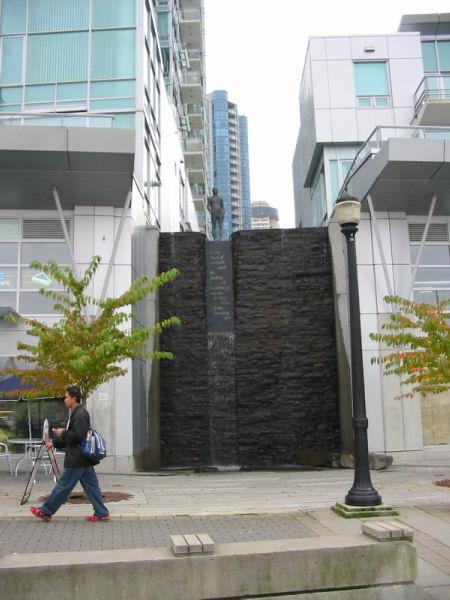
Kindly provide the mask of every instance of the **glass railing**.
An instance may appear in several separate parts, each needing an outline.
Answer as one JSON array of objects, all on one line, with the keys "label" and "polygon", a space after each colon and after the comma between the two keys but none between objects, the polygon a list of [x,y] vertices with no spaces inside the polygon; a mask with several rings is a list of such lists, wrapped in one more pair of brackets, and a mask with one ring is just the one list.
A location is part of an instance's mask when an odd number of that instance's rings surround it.
[{"label": "glass railing", "polygon": [[450,139],[450,127],[397,127],[379,126],[374,129],[366,141],[358,150],[341,187],[338,197],[344,192],[350,179],[369,158],[378,153],[384,143],[393,138],[414,139]]},{"label": "glass railing", "polygon": [[186,105],[185,106],[186,110],[186,114],[203,114],[203,105],[201,104],[188,104]]},{"label": "glass railing", "polygon": [[33,113],[28,112],[24,113],[0,113],[0,125],[25,125],[77,127],[92,127],[113,128],[123,126],[117,123],[118,115],[93,113]]},{"label": "glass railing", "polygon": [[202,56],[200,49],[190,48],[188,50],[188,55],[189,59],[194,60],[200,60]]},{"label": "glass railing", "polygon": [[201,20],[201,9],[199,8],[186,8],[180,10],[180,19],[183,21],[197,21]]},{"label": "glass railing", "polygon": [[184,84],[190,85],[195,84],[199,84],[200,86],[202,82],[200,73],[196,71],[190,71],[186,72],[182,72],[181,75],[181,83]]},{"label": "glass railing", "polygon": [[424,77],[420,83],[414,95],[415,107],[416,113],[424,103],[430,100],[439,100],[446,99],[450,100],[450,75],[443,75],[436,73],[434,74],[429,74]]},{"label": "glass railing", "polygon": [[186,152],[202,152],[203,150],[203,143],[201,139],[191,138],[189,138],[184,140],[184,144],[185,146]]}]

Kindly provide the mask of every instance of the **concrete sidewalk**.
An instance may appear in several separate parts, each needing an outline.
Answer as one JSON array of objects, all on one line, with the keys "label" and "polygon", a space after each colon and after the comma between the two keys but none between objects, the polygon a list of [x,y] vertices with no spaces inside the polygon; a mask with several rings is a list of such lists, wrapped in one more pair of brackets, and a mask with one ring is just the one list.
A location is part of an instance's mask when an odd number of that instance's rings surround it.
[{"label": "concrete sidewalk", "polygon": [[[40,502],[39,497],[50,492],[53,482],[50,477],[40,473],[28,505],[21,507],[19,503],[26,484],[26,474],[16,478],[0,473],[0,555],[15,552],[24,553],[27,547],[38,548],[41,553],[81,548],[80,544],[96,544],[98,549],[149,547],[158,545],[173,532],[209,531],[216,542],[279,539],[302,537],[351,535],[360,532],[360,520],[343,520],[328,509],[337,501],[342,501],[353,481],[353,472],[345,470],[318,470],[314,471],[283,471],[215,473],[169,472],[130,475],[100,474],[101,487],[105,491],[123,491],[133,495],[129,500],[108,504],[113,522],[101,524],[86,523],[81,517],[92,513],[91,505],[65,505],[50,524],[39,521],[30,515],[28,506]],[[415,543],[419,556],[419,586],[425,599],[446,600],[450,599],[450,489],[436,486],[433,481],[450,478],[450,468],[447,461],[437,461],[435,466],[394,466],[386,471],[372,472],[374,484],[382,495],[384,502],[398,508],[400,512],[398,519],[415,530]],[[44,543],[47,538],[59,541],[57,546]]]}]

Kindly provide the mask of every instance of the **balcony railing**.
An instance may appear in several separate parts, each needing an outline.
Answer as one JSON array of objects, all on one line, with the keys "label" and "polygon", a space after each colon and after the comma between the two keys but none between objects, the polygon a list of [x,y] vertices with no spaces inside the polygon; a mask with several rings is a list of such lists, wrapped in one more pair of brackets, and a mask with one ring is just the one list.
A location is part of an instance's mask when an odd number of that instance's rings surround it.
[{"label": "balcony railing", "polygon": [[191,191],[194,197],[197,198],[203,198],[205,195],[205,186],[201,184],[191,184]]},{"label": "balcony railing", "polygon": [[65,113],[42,112],[38,113],[26,112],[24,113],[16,112],[14,113],[0,113],[0,125],[27,125],[50,126],[94,127],[113,128],[116,126],[116,115],[94,113],[73,113],[63,112]]},{"label": "balcony railing", "polygon": [[428,74],[421,81],[414,95],[415,105],[415,111],[417,112],[426,101],[433,100],[450,99],[450,75]]},{"label": "balcony railing", "polygon": [[187,104],[186,106],[185,104],[186,110],[186,114],[203,114],[203,105],[201,104]]},{"label": "balcony railing", "polygon": [[188,51],[188,56],[190,60],[199,60],[202,58],[202,54],[200,50],[200,49],[193,48],[189,48]]},{"label": "balcony railing", "polygon": [[182,72],[181,75],[181,83],[187,85],[191,85],[196,84],[201,85],[202,83],[202,79],[200,73],[196,71],[190,71],[186,72]]},{"label": "balcony railing", "polygon": [[186,21],[197,21],[201,20],[201,9],[199,8],[184,8],[186,9],[181,9],[180,14],[180,16],[181,20]]},{"label": "balcony railing", "polygon": [[378,126],[372,132],[366,141],[358,150],[345,178],[340,191],[339,196],[345,191],[349,180],[370,157],[378,153],[384,143],[392,138],[415,139],[450,139],[450,127],[398,127]]},{"label": "balcony railing", "polygon": [[186,152],[203,152],[203,143],[201,139],[192,138],[184,139],[184,143]]}]

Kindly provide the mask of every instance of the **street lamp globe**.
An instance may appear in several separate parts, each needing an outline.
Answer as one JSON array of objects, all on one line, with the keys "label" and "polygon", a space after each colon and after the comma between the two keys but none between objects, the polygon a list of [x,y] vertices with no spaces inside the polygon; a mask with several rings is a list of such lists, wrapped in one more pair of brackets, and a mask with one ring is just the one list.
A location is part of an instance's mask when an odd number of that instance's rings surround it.
[{"label": "street lamp globe", "polygon": [[347,193],[345,193],[336,201],[335,212],[336,219],[340,226],[351,225],[349,224],[357,225],[360,220],[361,204],[359,200]]}]

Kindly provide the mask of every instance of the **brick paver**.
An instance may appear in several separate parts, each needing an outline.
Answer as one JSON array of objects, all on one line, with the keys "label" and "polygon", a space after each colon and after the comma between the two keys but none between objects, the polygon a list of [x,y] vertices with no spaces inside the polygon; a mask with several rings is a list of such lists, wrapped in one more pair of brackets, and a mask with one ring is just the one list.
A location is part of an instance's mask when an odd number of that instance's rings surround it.
[{"label": "brick paver", "polygon": [[206,517],[175,516],[147,518],[136,518],[114,517],[107,523],[90,523],[79,517],[64,517],[57,515],[49,524],[41,520],[16,517],[11,519],[0,519],[0,554],[19,553],[41,553],[158,547],[168,545],[170,534],[207,533],[218,543],[311,537],[318,535],[314,531],[305,525],[304,520],[298,513],[278,515],[241,515]]}]

